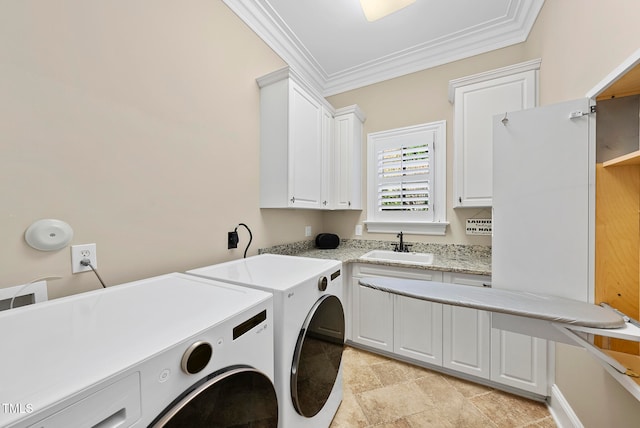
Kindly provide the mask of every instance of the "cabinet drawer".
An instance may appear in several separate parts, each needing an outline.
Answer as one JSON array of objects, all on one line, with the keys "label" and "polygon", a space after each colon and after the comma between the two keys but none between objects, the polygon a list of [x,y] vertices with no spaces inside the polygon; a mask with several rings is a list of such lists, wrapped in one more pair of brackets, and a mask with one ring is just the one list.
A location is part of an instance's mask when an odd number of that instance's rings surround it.
[{"label": "cabinet drawer", "polygon": [[434,281],[443,281],[443,273],[439,271],[426,270],[414,268],[393,267],[373,264],[358,263],[354,263],[352,273],[355,276],[365,277],[372,276],[382,276],[386,277]]},{"label": "cabinet drawer", "polygon": [[443,277],[443,282],[455,284],[472,286],[485,287],[491,287],[491,276],[479,275],[462,273],[448,272],[444,272]]}]

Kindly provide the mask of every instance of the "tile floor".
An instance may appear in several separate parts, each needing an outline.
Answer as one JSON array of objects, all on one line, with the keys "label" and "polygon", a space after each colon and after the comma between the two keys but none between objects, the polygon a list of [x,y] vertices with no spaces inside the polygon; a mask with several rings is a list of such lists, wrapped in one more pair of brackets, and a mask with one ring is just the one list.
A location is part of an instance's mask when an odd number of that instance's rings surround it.
[{"label": "tile floor", "polygon": [[391,428],[463,427],[467,428],[480,427],[484,428],[505,427],[549,428],[556,426],[545,404],[529,400],[402,362],[397,361],[347,346],[343,356],[344,398],[330,428],[364,428],[368,427]]}]

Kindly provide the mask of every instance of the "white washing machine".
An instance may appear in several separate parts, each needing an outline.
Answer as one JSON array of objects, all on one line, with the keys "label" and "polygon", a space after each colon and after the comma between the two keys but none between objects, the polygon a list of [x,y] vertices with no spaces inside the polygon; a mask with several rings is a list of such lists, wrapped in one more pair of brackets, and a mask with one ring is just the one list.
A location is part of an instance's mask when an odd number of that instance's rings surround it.
[{"label": "white washing machine", "polygon": [[3,333],[0,372],[0,427],[74,428],[179,427],[230,427],[245,426],[276,427],[278,419],[277,397],[273,382],[273,299],[272,294],[184,274],[174,273],[24,307],[0,313],[0,329]]},{"label": "white washing machine", "polygon": [[341,361],[345,337],[345,321],[342,301],[343,291],[340,261],[265,254],[193,270],[187,273],[271,292],[274,296],[275,352],[275,381],[280,411],[279,428],[328,428],[342,400],[342,374]]}]

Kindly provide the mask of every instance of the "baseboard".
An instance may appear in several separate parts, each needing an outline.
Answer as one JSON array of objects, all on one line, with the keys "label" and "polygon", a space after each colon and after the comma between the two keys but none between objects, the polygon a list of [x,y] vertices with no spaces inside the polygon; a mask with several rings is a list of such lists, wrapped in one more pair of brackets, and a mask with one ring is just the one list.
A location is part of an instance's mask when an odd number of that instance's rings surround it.
[{"label": "baseboard", "polygon": [[584,427],[556,384],[554,384],[551,389],[551,396],[548,405],[549,410],[556,423],[559,428],[584,428]]}]

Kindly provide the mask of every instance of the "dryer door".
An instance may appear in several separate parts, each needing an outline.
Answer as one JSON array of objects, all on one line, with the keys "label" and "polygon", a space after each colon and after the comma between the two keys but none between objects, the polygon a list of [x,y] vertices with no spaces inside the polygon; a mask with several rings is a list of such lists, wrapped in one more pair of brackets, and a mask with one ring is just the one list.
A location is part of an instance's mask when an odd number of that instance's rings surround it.
[{"label": "dryer door", "polygon": [[308,417],[312,417],[320,411],[328,400],[339,372],[345,338],[345,321],[343,307],[339,299],[332,295],[325,295],[317,301],[308,315],[298,337],[293,360],[291,378],[291,394],[294,407],[299,414]]},{"label": "dryer door", "polygon": [[271,428],[276,428],[278,423],[278,410],[276,393],[271,380],[262,373],[252,368],[246,367],[237,367],[223,372],[211,375],[192,387],[167,408],[163,414],[149,426],[153,428],[181,428],[185,427],[196,428],[220,428],[248,426],[257,426]]}]

